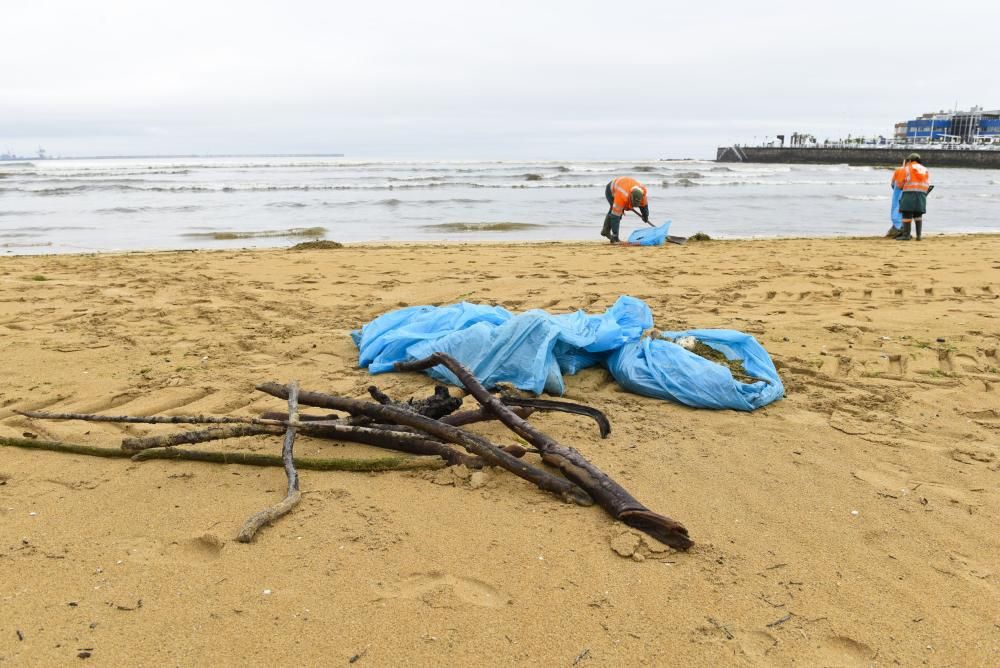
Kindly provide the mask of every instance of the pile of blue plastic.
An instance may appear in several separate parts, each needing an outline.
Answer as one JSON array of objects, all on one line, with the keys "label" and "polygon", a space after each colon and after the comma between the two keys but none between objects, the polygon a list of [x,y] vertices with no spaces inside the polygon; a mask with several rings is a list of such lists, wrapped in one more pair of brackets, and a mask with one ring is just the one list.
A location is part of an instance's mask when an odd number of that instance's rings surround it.
[{"label": "pile of blue plastic", "polygon": [[[565,388],[563,377],[588,367],[603,364],[625,389],[642,395],[674,401],[695,407],[753,410],[781,398],[785,391],[770,356],[754,337],[734,330],[694,330],[662,333],[662,339],[642,335],[654,326],[651,310],[644,301],[624,295],[603,314],[593,315],[580,311],[555,316],[539,309],[515,314],[501,307],[461,303],[442,307],[426,306],[409,307],[386,313],[351,334],[360,351],[358,364],[374,374],[392,371],[397,362],[421,359],[435,352],[445,352],[465,366],[488,388],[503,382],[536,394],[562,395]],[[740,359],[749,377],[762,379],[748,384],[735,379],[729,369],[693,353],[669,340],[690,335],[733,360]],[[427,372],[438,380],[458,385],[458,378],[441,366]]]}]

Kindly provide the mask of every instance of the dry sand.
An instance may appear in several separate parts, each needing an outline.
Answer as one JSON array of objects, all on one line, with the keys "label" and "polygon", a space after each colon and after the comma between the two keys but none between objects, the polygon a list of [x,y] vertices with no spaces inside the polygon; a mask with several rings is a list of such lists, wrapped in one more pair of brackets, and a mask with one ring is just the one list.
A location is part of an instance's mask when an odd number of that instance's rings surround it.
[{"label": "dry sand", "polygon": [[[465,300],[529,309],[602,311],[623,293],[647,299],[661,328],[724,327],[753,332],[772,354],[787,385],[787,398],[753,414],[692,409],[625,393],[597,368],[568,379],[568,396],[608,412],[615,432],[603,442],[587,419],[564,415],[533,416],[533,422],[590,457],[653,509],[683,521],[698,544],[682,554],[641,538],[597,509],[567,505],[501,470],[471,483],[464,470],[370,474],[302,472],[303,504],[247,546],[232,540],[243,519],[285,493],[282,470],[154,460],[141,463],[0,447],[0,664],[66,664],[85,651],[97,665],[265,664],[353,665],[997,665],[1000,628],[998,611],[1000,384],[1000,237],[956,235],[903,244],[875,239],[714,242],[650,249],[568,244],[357,247],[323,251],[246,251],[3,258],[0,262],[0,433],[116,446],[124,434],[149,433],[152,427],[25,420],[14,409],[255,415],[283,404],[253,391],[256,381],[300,379],[304,386],[362,398],[373,378],[359,368],[348,331],[397,306]],[[423,396],[433,384],[421,374],[387,374],[373,379],[390,394]],[[378,452],[302,439],[301,455]],[[259,437],[217,446],[278,453],[280,439]]]}]

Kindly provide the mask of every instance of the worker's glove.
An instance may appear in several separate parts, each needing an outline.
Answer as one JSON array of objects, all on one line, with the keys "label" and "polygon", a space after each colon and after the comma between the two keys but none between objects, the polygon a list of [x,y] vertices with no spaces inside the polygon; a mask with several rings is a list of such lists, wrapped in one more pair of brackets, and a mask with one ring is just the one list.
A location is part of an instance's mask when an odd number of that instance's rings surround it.
[{"label": "worker's glove", "polygon": [[643,216],[642,218],[643,222],[648,224],[649,222],[649,217],[647,216]]},{"label": "worker's glove", "polygon": [[928,194],[929,194],[933,191],[935,187],[934,185],[930,185],[928,189]]}]

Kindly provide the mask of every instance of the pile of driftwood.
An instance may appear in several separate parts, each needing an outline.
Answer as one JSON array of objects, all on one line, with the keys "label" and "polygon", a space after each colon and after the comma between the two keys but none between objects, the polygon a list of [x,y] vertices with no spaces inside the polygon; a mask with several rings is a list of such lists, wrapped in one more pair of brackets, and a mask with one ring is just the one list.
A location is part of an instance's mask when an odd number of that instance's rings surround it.
[{"label": "pile of driftwood", "polygon": [[[398,371],[418,371],[441,365],[450,370],[481,405],[478,410],[456,412],[463,402],[439,385],[429,399],[397,403],[372,386],[373,402],[301,390],[296,382],[286,385],[268,382],[257,386],[260,391],[288,401],[287,413],[267,412],[258,418],[213,416],[124,416],[26,411],[20,413],[30,418],[65,419],[131,423],[212,424],[219,426],[176,434],[124,439],[120,450],[63,444],[47,448],[107,456],[129,456],[134,459],[171,458],[253,464],[274,464],[273,457],[179,450],[174,446],[198,444],[215,440],[264,434],[284,434],[281,461],[287,476],[286,498],[247,519],[236,538],[244,543],[252,540],[258,529],[289,512],[301,500],[297,468],[376,470],[414,467],[410,461],[374,460],[380,464],[369,466],[325,460],[295,459],[293,452],[297,432],[311,437],[358,442],[420,456],[429,456],[448,465],[463,465],[469,468],[501,467],[570,502],[586,506],[597,503],[615,518],[676,549],[686,550],[693,545],[685,527],[671,518],[653,512],[573,448],[561,444],[528,423],[526,419],[534,410],[557,410],[588,415],[596,420],[604,437],[611,431],[606,417],[595,409],[573,403],[493,396],[467,369],[445,353],[436,353],[420,361],[397,364]],[[499,420],[533,448],[516,445],[501,447],[461,426],[484,420]],[[558,469],[564,478],[522,460],[529,451],[540,455],[543,463]],[[350,416],[301,414],[300,405],[345,412]],[[41,447],[37,442],[27,442],[24,447]]]}]

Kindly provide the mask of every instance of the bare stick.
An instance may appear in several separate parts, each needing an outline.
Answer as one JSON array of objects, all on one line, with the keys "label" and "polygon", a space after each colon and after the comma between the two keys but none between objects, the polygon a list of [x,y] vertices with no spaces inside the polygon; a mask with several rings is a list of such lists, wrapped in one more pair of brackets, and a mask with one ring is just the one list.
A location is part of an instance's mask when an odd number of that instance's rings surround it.
[{"label": "bare stick", "polygon": [[285,422],[256,418],[199,415],[195,416],[116,416],[82,413],[67,413],[36,411],[13,411],[19,414],[30,418],[64,420],[76,420],[101,422],[160,424],[245,424],[278,426],[285,427]]},{"label": "bare stick", "polygon": [[[481,407],[478,409],[458,412],[442,417],[439,421],[456,427],[483,421],[497,420],[497,416],[487,409]],[[512,410],[521,417],[526,419],[534,412],[534,408],[529,408],[517,407]]]},{"label": "bare stick", "polygon": [[[499,399],[504,405],[510,407],[515,406],[535,409],[545,411],[562,412],[587,416],[593,419],[597,423],[602,438],[606,438],[611,432],[610,422],[604,413],[596,408],[571,402],[537,399],[526,399],[504,396]],[[516,415],[518,411],[513,411]]]},{"label": "bare stick", "polygon": [[587,460],[576,449],[562,445],[510,411],[500,399],[489,393],[475,377],[455,359],[439,351],[422,360],[396,364],[396,369],[402,371],[422,371],[440,364],[449,369],[478,401],[497,415],[503,423],[542,452],[543,461],[559,468],[567,477],[589,493],[597,503],[617,519],[648,534],[673,548],[685,550],[693,545],[686,528],[679,522],[651,511],[616,482]]},{"label": "bare stick", "polygon": [[[485,408],[480,408],[453,413],[439,418],[440,422],[458,427],[478,422],[495,420],[498,418]],[[301,422],[324,421],[328,422],[338,420],[338,416],[334,414],[324,416],[300,413],[299,418]],[[260,414],[261,419],[283,421],[287,420],[287,412],[267,411]],[[522,418],[527,418],[534,412],[534,408],[514,407],[513,411]]]},{"label": "bare stick", "polygon": [[[397,457],[370,459],[344,458],[307,458],[295,457],[293,461],[298,470],[359,472],[376,472],[398,470],[440,469],[447,463],[436,459]],[[141,451],[131,456],[132,461],[163,460],[179,460],[266,467],[284,467],[282,456],[240,452],[197,451],[168,448]]]},{"label": "bare stick", "polygon": [[[548,491],[558,495],[565,500],[582,505],[591,505],[594,501],[576,484],[557,477],[519,460],[482,437],[403,409],[315,392],[301,391],[299,397],[302,404],[348,412],[354,415],[364,415],[383,422],[393,422],[416,428],[446,441],[455,443],[480,456],[492,465],[502,467]],[[257,384],[256,389],[280,398],[288,398],[288,387],[275,383]]]},{"label": "bare stick", "polygon": [[123,439],[121,446],[123,450],[134,452],[154,448],[195,444],[230,438],[267,434],[283,433],[282,427],[276,426],[234,425],[230,426],[196,431],[189,431],[176,434],[127,438]]},{"label": "bare stick", "polygon": [[288,387],[288,410],[289,416],[288,425],[284,438],[282,450],[282,458],[288,482],[286,496],[282,501],[259,512],[248,518],[238,533],[237,538],[238,542],[248,543],[252,541],[257,531],[264,525],[272,522],[291,511],[299,502],[301,498],[298,474],[295,468],[293,457],[293,449],[296,432],[297,420],[299,387],[297,381],[292,381]]},{"label": "bare stick", "polygon": [[[119,449],[48,440],[0,437],[0,446],[6,446],[106,458],[129,458],[133,461],[144,461],[158,459],[269,467],[283,466],[284,462],[280,456],[240,452],[192,451],[169,448],[158,450],[147,450],[134,454]],[[443,461],[402,457],[387,457],[375,459],[333,458],[298,458],[293,459],[297,469],[324,471],[373,472],[396,470],[437,469],[445,465]]]}]

